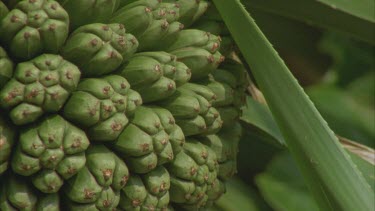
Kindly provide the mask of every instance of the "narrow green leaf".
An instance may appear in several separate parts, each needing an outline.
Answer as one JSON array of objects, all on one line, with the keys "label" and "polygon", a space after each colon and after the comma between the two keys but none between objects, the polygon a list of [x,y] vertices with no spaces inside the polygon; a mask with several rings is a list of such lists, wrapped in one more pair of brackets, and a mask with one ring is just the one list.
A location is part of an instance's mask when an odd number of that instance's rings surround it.
[{"label": "narrow green leaf", "polygon": [[357,210],[362,211],[373,210],[375,197],[364,177],[360,173],[349,156],[340,145],[335,135],[313,105],[281,59],[242,5],[239,0],[213,0],[216,6],[247,62],[250,66],[253,74],[263,93],[285,139],[289,149],[297,162],[309,187],[322,210]]},{"label": "narrow green leaf", "polygon": [[339,30],[359,39],[375,44],[375,11],[374,13],[375,4],[373,0],[344,1],[338,0],[286,0],[282,1],[276,0],[270,0],[266,1],[262,0],[244,0],[244,4],[249,8],[255,8],[285,16],[311,24],[329,29]]},{"label": "narrow green leaf", "polygon": [[281,211],[318,211],[319,207],[310,193],[294,161],[287,152],[283,152],[276,155],[268,165],[266,171],[256,176],[255,180],[256,184],[265,200],[276,210]]},{"label": "narrow green leaf", "polygon": [[262,201],[259,195],[252,188],[248,186],[238,178],[232,178],[226,182],[226,192],[215,204],[216,210],[225,211],[243,210],[250,211],[256,211],[260,210],[264,211],[266,208],[264,201]]},{"label": "narrow green leaf", "polygon": [[285,147],[285,141],[278,127],[269,110],[267,106],[256,101],[252,98],[247,96],[246,101],[246,106],[242,109],[242,113],[241,120],[251,125],[269,135],[274,139],[274,141],[278,142],[277,144],[283,146],[281,147]]}]

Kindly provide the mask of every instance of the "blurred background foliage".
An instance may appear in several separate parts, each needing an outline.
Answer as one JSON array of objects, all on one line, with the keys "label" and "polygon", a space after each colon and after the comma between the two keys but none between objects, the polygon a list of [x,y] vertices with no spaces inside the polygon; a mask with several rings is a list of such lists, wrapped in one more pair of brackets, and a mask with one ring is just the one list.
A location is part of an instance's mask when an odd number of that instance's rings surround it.
[{"label": "blurred background foliage", "polygon": [[[330,127],[339,136],[368,147],[371,159],[375,162],[372,150],[375,146],[375,46],[375,29],[373,21],[375,17],[375,9],[362,7],[346,16],[340,11],[332,10],[332,4],[328,11],[321,4],[311,6],[310,10],[316,9],[317,14],[298,10],[303,9],[301,4],[294,0],[286,0],[295,4],[279,3],[277,1],[245,0],[244,4],[260,28],[285,62],[311,99]],[[228,184],[227,193],[217,204],[214,210],[251,210],[314,211],[319,209],[308,189],[295,163],[285,148],[285,143],[277,126],[268,110],[267,105],[248,97],[247,104],[243,109],[243,124],[245,129],[240,145],[238,178],[234,179]],[[375,187],[375,169],[373,164],[362,159],[354,153],[350,153],[352,158],[373,188]],[[359,20],[355,12],[362,12],[367,16]],[[331,23],[333,20],[323,20],[331,16],[338,24]],[[361,31],[354,32],[359,26]],[[311,3],[316,1],[303,0]],[[340,24],[341,20],[347,24]]]}]

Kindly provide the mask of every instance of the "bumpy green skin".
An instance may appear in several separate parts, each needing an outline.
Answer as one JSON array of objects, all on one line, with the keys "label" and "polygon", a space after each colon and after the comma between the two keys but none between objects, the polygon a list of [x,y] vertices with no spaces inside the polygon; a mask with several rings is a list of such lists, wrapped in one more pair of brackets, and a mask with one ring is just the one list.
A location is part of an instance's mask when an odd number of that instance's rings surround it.
[{"label": "bumpy green skin", "polygon": [[60,211],[60,200],[58,194],[41,194],[36,191],[30,184],[27,180],[16,175],[12,174],[7,174],[0,182],[0,210],[5,211],[13,211],[20,210],[31,211],[35,210],[46,211]]},{"label": "bumpy green skin", "polygon": [[[0,115],[0,175],[2,175],[8,168],[9,163],[9,159],[12,149],[13,146],[15,142],[15,130],[11,123],[5,119]],[[1,114],[3,112],[1,111],[0,111]]]},{"label": "bumpy green skin", "polygon": [[160,166],[148,173],[139,176],[137,175],[131,176],[126,186],[122,189],[121,194],[119,206],[120,210],[129,211],[152,210],[167,211],[170,200],[169,190],[170,188],[170,176],[167,170],[164,167]]},{"label": "bumpy green skin", "polygon": [[164,38],[176,33],[183,29],[184,25],[177,21],[180,18],[179,13],[180,8],[177,4],[171,3],[161,3],[161,1],[154,0],[148,1],[142,0],[140,1],[131,1],[119,9],[113,16],[110,21],[111,22],[124,24],[128,31],[136,36],[140,43],[139,50],[145,51],[150,50],[154,50],[156,45]]},{"label": "bumpy green skin", "polygon": [[63,189],[65,209],[73,211],[77,210],[114,210],[118,205],[120,198],[120,191],[126,184],[129,178],[129,172],[125,163],[110,150],[103,145],[92,145],[86,152],[87,161],[85,167],[75,176],[67,181]]},{"label": "bumpy green skin", "polygon": [[76,66],[62,58],[61,56],[49,54],[43,54],[30,61],[17,64],[13,78],[0,91],[0,106],[9,111],[9,115],[15,125],[22,125],[36,121],[44,113],[56,112],[60,110],[68,98],[71,92],[75,90],[80,79],[81,74],[79,70]]},{"label": "bumpy green skin", "polygon": [[172,54],[177,56],[177,59],[187,65],[192,71],[192,80],[195,81],[207,77],[207,75],[215,70],[224,60],[224,58],[219,51],[221,43],[221,38],[205,31],[194,29],[186,29],[174,34],[169,36],[162,40],[161,40],[156,48],[159,49],[164,50]]},{"label": "bumpy green skin", "polygon": [[78,85],[77,90],[73,92],[71,97],[65,105],[63,112],[63,116],[67,119],[78,125],[82,128],[85,128],[88,135],[92,141],[115,141],[129,122],[128,117],[132,115],[137,107],[142,104],[141,96],[130,88],[128,81],[123,77],[116,75],[110,75],[102,78],[95,78],[83,79]]},{"label": "bumpy green skin", "polygon": [[49,117],[37,125],[28,127],[20,132],[18,143],[14,153],[12,157],[11,164],[13,172],[25,176],[29,176],[34,186],[42,192],[47,193],[56,193],[66,180],[78,173],[84,166],[86,161],[85,152],[90,143],[86,135],[83,131],[64,120],[61,116],[56,115]]},{"label": "bumpy green skin", "polygon": [[172,95],[175,91],[177,87],[182,85],[191,79],[191,70],[183,63],[176,60],[176,57],[165,52],[143,52],[136,54],[126,63],[120,68],[118,73],[127,79],[131,85],[133,89],[140,93],[144,102],[148,103],[162,100]]},{"label": "bumpy green skin", "polygon": [[180,15],[178,20],[186,26],[190,26],[191,25],[201,17],[206,11],[208,9],[209,5],[208,1],[202,0],[193,0],[195,1],[189,0],[165,0],[162,2],[166,2],[178,4],[178,6],[180,9]]},{"label": "bumpy green skin", "polygon": [[80,26],[92,23],[102,23],[107,21],[118,8],[121,0],[101,0],[97,1],[87,0],[57,0],[64,8],[68,12],[71,23],[70,26],[71,29],[75,29]]},{"label": "bumpy green skin", "polygon": [[[0,90],[6,83],[6,82],[10,80],[10,79],[13,75],[13,63],[9,58],[7,55],[7,54],[4,49],[0,46]],[[1,5],[1,1],[0,3]]]},{"label": "bumpy green skin", "polygon": [[218,134],[209,135],[200,139],[200,141],[211,148],[215,153],[217,157],[219,164],[219,171],[218,175],[220,179],[225,180],[231,178],[237,171],[237,163],[238,145],[242,135],[242,127],[239,122],[237,122],[230,127],[223,128]]},{"label": "bumpy green skin", "polygon": [[167,166],[167,168],[171,176],[170,201],[180,207],[189,210],[198,210],[203,207],[211,205],[213,201],[219,198],[225,191],[224,184],[219,181],[217,175],[219,168],[215,152],[213,151],[207,146],[194,139],[188,139],[184,147],[184,150],[177,154],[175,160]]},{"label": "bumpy green skin", "polygon": [[131,120],[129,125],[123,130],[118,139],[112,146],[113,150],[118,152],[125,160],[129,166],[131,172],[141,174],[149,172],[154,169],[159,165],[162,165],[171,161],[174,159],[175,154],[179,152],[185,141],[184,135],[182,131],[175,123],[175,121],[171,113],[164,109],[155,107],[139,107],[135,112],[134,116]]},{"label": "bumpy green skin", "polygon": [[220,115],[216,108],[211,106],[213,101],[214,103],[216,96],[208,87],[198,84],[188,83],[178,88],[174,95],[169,98],[165,100],[160,102],[159,105],[165,108],[171,112],[176,119],[176,123],[180,126],[186,136],[201,135],[213,134],[220,130],[222,126],[223,122],[221,119]]},{"label": "bumpy green skin", "polygon": [[138,41],[133,35],[126,33],[124,26],[121,24],[107,24],[95,23],[92,24],[81,26],[72,33],[63,47],[61,53],[63,57],[79,66],[84,76],[99,76],[110,73],[117,69],[121,64],[127,60],[134,54],[138,47]]},{"label": "bumpy green skin", "polygon": [[21,1],[0,21],[0,41],[8,49],[11,56],[23,61],[30,59],[42,53],[57,53],[65,41],[68,35],[69,17],[66,11],[62,8],[58,2],[51,0],[34,0],[32,1]]}]

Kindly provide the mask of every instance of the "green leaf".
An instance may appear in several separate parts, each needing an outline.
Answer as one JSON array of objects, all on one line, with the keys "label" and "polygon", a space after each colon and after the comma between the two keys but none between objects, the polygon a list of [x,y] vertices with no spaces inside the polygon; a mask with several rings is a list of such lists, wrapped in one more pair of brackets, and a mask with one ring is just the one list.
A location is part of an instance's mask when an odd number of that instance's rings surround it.
[{"label": "green leaf", "polygon": [[285,139],[289,149],[297,162],[309,187],[322,210],[354,210],[365,211],[373,209],[375,197],[368,184],[346,152],[340,145],[336,137],[297,82],[281,59],[242,5],[239,0],[228,1],[224,0],[213,0],[216,6],[243,55],[252,70],[252,72],[264,95],[275,119]]},{"label": "green leaf", "polygon": [[336,133],[349,139],[354,140],[371,147],[375,147],[375,110],[363,104],[358,103],[358,101],[342,89],[334,86],[326,85],[317,85],[308,88],[307,93],[317,108],[319,110],[330,126]]},{"label": "green leaf", "polygon": [[265,200],[270,204],[272,208],[278,211],[318,211],[319,208],[309,191],[294,161],[287,152],[276,155],[267,167],[266,171],[256,176],[256,184]]},{"label": "green leaf", "polygon": [[248,186],[238,178],[233,178],[226,181],[226,192],[215,204],[215,210],[222,211],[231,211],[238,210],[255,211],[261,210],[263,211],[267,209],[267,207],[264,202],[256,192],[255,190]]},{"label": "green leaf", "polygon": [[262,0],[244,0],[245,5],[249,8],[254,8],[288,17],[311,24],[328,29],[338,30],[352,36],[370,43],[375,44],[375,38],[374,40],[375,30],[374,26],[375,20],[375,16],[374,12],[375,4],[373,0],[348,1],[334,0],[286,0],[282,1],[276,0],[270,0],[266,1]]},{"label": "green leaf", "polygon": [[241,120],[270,136],[274,141],[272,142],[276,141],[279,146],[280,144],[282,148],[286,146],[285,141],[276,123],[267,106],[256,101],[252,98],[248,96],[246,98],[246,105],[243,107],[242,112]]}]

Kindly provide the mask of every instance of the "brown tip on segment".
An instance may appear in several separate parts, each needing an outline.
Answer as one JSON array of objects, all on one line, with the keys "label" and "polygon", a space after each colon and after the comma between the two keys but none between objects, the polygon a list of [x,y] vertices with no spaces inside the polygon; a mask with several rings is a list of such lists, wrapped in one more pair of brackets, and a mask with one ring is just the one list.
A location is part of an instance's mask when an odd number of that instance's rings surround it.
[{"label": "brown tip on segment", "polygon": [[29,0],[29,3],[35,3],[37,1],[35,0]]},{"label": "brown tip on segment", "polygon": [[24,38],[27,39],[32,36],[31,35],[29,32],[25,32],[24,34]]},{"label": "brown tip on segment", "polygon": [[67,173],[71,175],[75,174],[77,170],[75,168],[71,167],[69,167],[67,171]]},{"label": "brown tip on segment", "polygon": [[168,142],[168,140],[167,139],[163,139],[161,142],[162,145],[166,145]]},{"label": "brown tip on segment", "polygon": [[72,79],[73,77],[72,73],[69,71],[67,71],[65,75],[67,79]]},{"label": "brown tip on segment", "polygon": [[201,157],[205,159],[208,157],[208,153],[206,152],[202,152]]},{"label": "brown tip on segment", "polygon": [[74,139],[74,141],[71,146],[73,148],[77,148],[81,147],[81,141],[82,141],[80,137],[78,137]]},{"label": "brown tip on segment", "polygon": [[15,15],[12,15],[10,19],[12,23],[16,22],[20,19]]},{"label": "brown tip on segment", "polygon": [[49,157],[49,161],[54,162],[52,161],[56,161],[57,157],[58,156],[53,155]]},{"label": "brown tip on segment", "polygon": [[155,164],[149,164],[149,165],[146,167],[150,170],[155,168]]},{"label": "brown tip on segment", "polygon": [[122,89],[128,88],[127,87],[125,82],[123,82],[120,84],[121,88]]},{"label": "brown tip on segment", "polygon": [[109,86],[107,86],[103,88],[103,92],[104,94],[108,94],[111,89],[111,87]]},{"label": "brown tip on segment", "polygon": [[173,124],[175,124],[175,120],[171,117],[169,119],[169,124],[175,125]]},{"label": "brown tip on segment", "polygon": [[47,75],[45,78],[45,80],[50,81],[53,77],[51,75]]},{"label": "brown tip on segment", "polygon": [[55,92],[50,94],[52,99],[56,100],[57,98],[58,100],[59,94],[58,92]]},{"label": "brown tip on segment", "polygon": [[102,29],[105,31],[108,31],[109,30],[109,26],[108,25],[104,25],[103,27],[102,25]]},{"label": "brown tip on segment", "polygon": [[53,10],[56,10],[58,6],[56,5],[58,4],[51,4],[51,7],[49,7]]},{"label": "brown tip on segment", "polygon": [[225,57],[224,56],[220,56],[219,61],[218,59],[218,64],[222,63],[225,59]]},{"label": "brown tip on segment", "polygon": [[211,55],[207,57],[208,62],[210,63],[214,63],[215,60],[213,55]]},{"label": "brown tip on segment", "polygon": [[144,152],[148,151],[150,146],[148,145],[150,144],[145,143],[140,145],[143,152]]},{"label": "brown tip on segment", "polygon": [[171,161],[172,161],[174,157],[172,153],[171,152],[168,156],[168,160]]},{"label": "brown tip on segment", "polygon": [[216,42],[214,43],[213,44],[211,50],[212,51],[214,52],[215,51],[219,48],[219,44]]},{"label": "brown tip on segment", "polygon": [[122,127],[122,124],[117,123],[113,123],[111,126],[112,130],[115,131],[121,131]]},{"label": "brown tip on segment", "polygon": [[88,189],[84,189],[84,199],[89,199],[89,200],[94,198],[95,193],[92,191]]},{"label": "brown tip on segment", "polygon": [[198,127],[200,128],[198,129],[202,130],[206,130],[207,129],[206,125],[202,125]]},{"label": "brown tip on segment", "polygon": [[39,14],[35,14],[34,17],[35,21],[36,20],[40,19],[40,15]]},{"label": "brown tip on segment", "polygon": [[129,178],[127,175],[124,175],[121,179],[120,184],[122,185],[120,186],[125,186]]},{"label": "brown tip on segment", "polygon": [[110,200],[104,200],[103,203],[103,207],[108,207],[112,204]]},{"label": "brown tip on segment", "polygon": [[214,117],[217,118],[219,117],[219,113],[214,113]]},{"label": "brown tip on segment", "polygon": [[21,169],[25,171],[27,171],[31,169],[31,166],[26,164],[21,164]]},{"label": "brown tip on segment", "polygon": [[161,125],[161,123],[159,122],[155,122],[154,126],[157,128],[159,128]]},{"label": "brown tip on segment", "polygon": [[0,137],[0,151],[5,144],[5,138],[4,137]]},{"label": "brown tip on segment", "polygon": [[141,203],[140,200],[136,199],[133,199],[132,202],[131,201],[133,207],[137,207],[140,206]]},{"label": "brown tip on segment", "polygon": [[197,170],[196,168],[192,167],[190,171],[190,174],[193,176],[196,174]]},{"label": "brown tip on segment", "polygon": [[115,51],[111,51],[109,54],[109,58],[117,58],[117,55]]},{"label": "brown tip on segment", "polygon": [[155,65],[154,70],[157,72],[161,72],[161,68],[160,65]]},{"label": "brown tip on segment", "polygon": [[166,21],[162,23],[161,28],[164,30],[168,29],[169,25],[170,24]]},{"label": "brown tip on segment", "polygon": [[99,41],[98,40],[94,38],[94,40],[93,38],[90,42],[91,46],[95,47],[98,43]]},{"label": "brown tip on segment", "polygon": [[195,107],[194,110],[197,114],[198,113],[200,112],[200,108],[199,107]]},{"label": "brown tip on segment", "polygon": [[102,171],[104,179],[107,181],[108,180],[112,177],[113,173],[114,172],[110,169],[106,169]]},{"label": "brown tip on segment", "polygon": [[151,8],[147,7],[146,6],[145,11],[146,13],[150,13],[152,11]]},{"label": "brown tip on segment", "polygon": [[174,89],[174,87],[173,83],[169,83],[167,87],[169,91]]},{"label": "brown tip on segment", "polygon": [[119,28],[120,29],[124,29],[126,27],[122,24],[118,24]]}]

